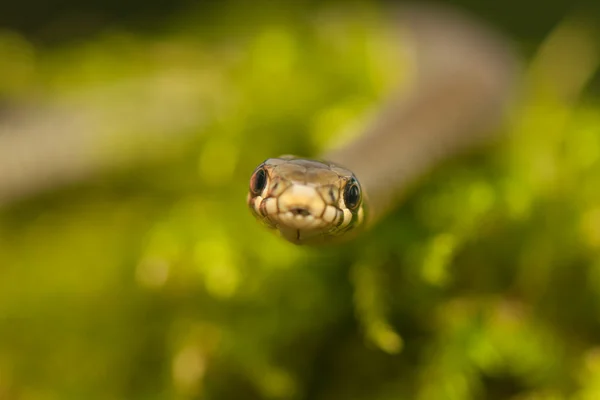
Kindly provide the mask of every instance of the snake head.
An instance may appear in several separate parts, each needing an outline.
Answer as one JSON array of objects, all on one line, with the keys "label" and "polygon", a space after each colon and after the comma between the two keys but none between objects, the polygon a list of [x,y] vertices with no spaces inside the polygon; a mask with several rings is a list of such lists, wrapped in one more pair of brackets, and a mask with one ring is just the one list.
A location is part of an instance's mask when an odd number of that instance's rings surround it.
[{"label": "snake head", "polygon": [[352,172],[348,170],[331,163],[288,156],[268,159],[257,167],[251,177],[247,201],[252,214],[266,226],[279,232],[282,237],[295,244],[316,244],[327,243],[352,236],[351,232],[357,232],[364,219],[364,210],[362,190],[358,181]]}]

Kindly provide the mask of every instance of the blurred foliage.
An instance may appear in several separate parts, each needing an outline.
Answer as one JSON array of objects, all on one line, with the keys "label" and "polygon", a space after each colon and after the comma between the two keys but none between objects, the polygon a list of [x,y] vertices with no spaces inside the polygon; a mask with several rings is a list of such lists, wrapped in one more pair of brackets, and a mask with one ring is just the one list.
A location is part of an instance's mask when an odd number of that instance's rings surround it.
[{"label": "blurred foliage", "polygon": [[[481,153],[450,162],[423,182],[403,206],[357,243],[320,250],[291,246],[255,224],[244,203],[250,172],[262,159],[284,153],[313,155],[358,123],[356,118],[380,100],[396,71],[390,71],[385,30],[377,7],[320,7],[307,14],[276,6],[259,10],[225,10],[207,27],[193,11],[168,20],[160,31],[143,35],[113,27],[87,41],[43,50],[13,31],[0,31],[0,94],[5,100],[57,96],[132,78],[168,73],[167,85],[199,86],[212,101],[198,109],[205,119],[187,135],[173,135],[173,144],[163,152],[64,188],[0,209],[0,399],[151,399],[174,398],[239,399],[600,399],[600,106],[592,95],[575,102],[562,99],[544,73],[548,60],[535,57],[529,72],[535,84],[510,126],[511,138]],[[564,76],[572,75],[567,61]]]}]

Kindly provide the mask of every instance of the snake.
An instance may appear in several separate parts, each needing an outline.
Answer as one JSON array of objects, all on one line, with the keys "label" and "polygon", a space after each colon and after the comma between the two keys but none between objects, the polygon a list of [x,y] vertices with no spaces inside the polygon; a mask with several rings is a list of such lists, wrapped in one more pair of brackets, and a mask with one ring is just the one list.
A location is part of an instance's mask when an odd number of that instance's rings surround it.
[{"label": "snake", "polygon": [[250,177],[247,203],[251,212],[258,221],[291,243],[299,245],[317,245],[338,243],[352,239],[373,226],[401,203],[409,188],[444,161],[497,138],[514,102],[519,73],[519,60],[509,40],[498,31],[463,11],[435,6],[404,6],[391,14],[395,34],[409,39],[414,71],[409,88],[391,90],[391,95],[383,101],[376,114],[356,138],[313,158],[286,155],[266,159],[255,168]]}]

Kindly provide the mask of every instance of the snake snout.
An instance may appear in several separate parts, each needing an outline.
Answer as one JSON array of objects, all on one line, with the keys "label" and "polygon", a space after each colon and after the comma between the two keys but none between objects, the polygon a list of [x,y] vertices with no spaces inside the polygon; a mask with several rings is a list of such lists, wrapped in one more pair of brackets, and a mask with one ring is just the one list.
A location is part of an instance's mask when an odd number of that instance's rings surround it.
[{"label": "snake snout", "polygon": [[278,202],[279,212],[283,213],[287,213],[296,218],[303,218],[318,215],[321,209],[325,206],[322,199],[319,195],[315,188],[299,184],[295,184],[279,196]]}]

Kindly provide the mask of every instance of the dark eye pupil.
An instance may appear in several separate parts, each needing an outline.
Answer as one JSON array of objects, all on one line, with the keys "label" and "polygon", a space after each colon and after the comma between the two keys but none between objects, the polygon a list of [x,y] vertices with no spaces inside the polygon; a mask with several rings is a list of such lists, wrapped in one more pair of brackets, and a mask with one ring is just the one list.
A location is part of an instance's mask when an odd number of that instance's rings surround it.
[{"label": "dark eye pupil", "polygon": [[250,187],[252,192],[256,195],[260,194],[265,187],[267,182],[267,178],[266,173],[264,169],[259,169],[258,172],[257,170],[251,180],[251,184]]},{"label": "dark eye pupil", "polygon": [[359,205],[360,199],[360,190],[358,186],[355,182],[351,182],[347,184],[344,193],[344,201],[347,207],[351,209],[355,208]]}]

